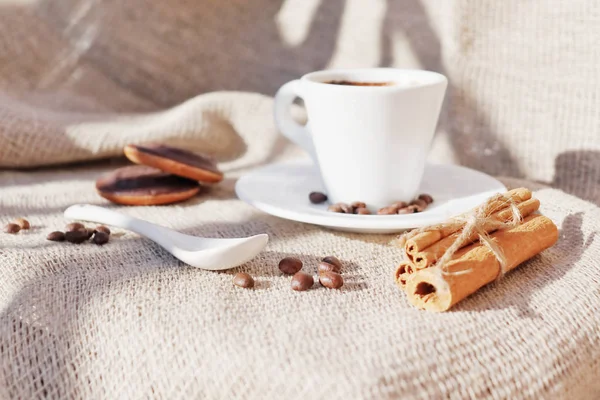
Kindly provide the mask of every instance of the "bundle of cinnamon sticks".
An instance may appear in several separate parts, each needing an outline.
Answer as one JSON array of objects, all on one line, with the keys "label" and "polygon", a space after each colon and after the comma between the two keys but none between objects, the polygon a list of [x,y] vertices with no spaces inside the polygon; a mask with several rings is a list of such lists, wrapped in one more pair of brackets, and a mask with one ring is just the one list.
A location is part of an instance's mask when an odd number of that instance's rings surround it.
[{"label": "bundle of cinnamon sticks", "polygon": [[[446,223],[419,230],[415,233],[401,236],[398,243],[404,249],[405,258],[398,266],[395,273],[395,281],[406,293],[410,302],[417,308],[433,311],[445,311],[463,299],[517,266],[555,244],[558,239],[558,229],[550,219],[537,213],[541,202],[533,198],[530,189],[518,188],[491,199],[484,205],[488,215],[479,215],[476,229],[472,229],[473,222],[469,226],[470,231],[464,232],[465,226],[469,223],[465,215],[452,219]],[[456,251],[452,254],[443,255],[452,247]],[[462,239],[457,250],[455,243],[460,238]],[[438,265],[443,256],[444,265]],[[516,216],[520,218],[516,221],[512,221]],[[481,238],[486,235],[485,241]]]}]

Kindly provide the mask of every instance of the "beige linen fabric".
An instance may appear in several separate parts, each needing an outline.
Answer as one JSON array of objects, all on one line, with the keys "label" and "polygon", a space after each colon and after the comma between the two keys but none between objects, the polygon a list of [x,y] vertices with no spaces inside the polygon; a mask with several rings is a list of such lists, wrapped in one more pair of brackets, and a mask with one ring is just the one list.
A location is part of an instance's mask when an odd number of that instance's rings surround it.
[{"label": "beige linen fabric", "polygon": [[[600,6],[595,0],[482,2],[469,0],[287,0],[281,3],[268,0],[205,0],[192,4],[183,0],[164,2],[145,0],[102,2],[91,0],[11,0],[0,3],[0,118],[0,167],[39,166],[118,155],[126,138],[180,142],[163,130],[156,132],[143,123],[135,133],[128,129],[118,136],[108,127],[101,146],[88,139],[99,131],[87,128],[90,121],[100,130],[115,120],[114,112],[144,112],[172,107],[203,92],[229,90],[257,91],[271,96],[281,84],[318,68],[388,66],[432,69],[448,75],[450,83],[445,108],[431,158],[441,162],[456,162],[498,175],[514,176],[548,183],[588,200],[600,203],[600,84],[596,78],[600,55],[595,42],[600,35]],[[206,146],[205,130],[188,133],[200,139],[197,146]],[[225,157],[228,152],[210,145],[207,149]],[[45,149],[39,154],[31,149]]]},{"label": "beige linen fabric", "polygon": [[[292,398],[596,398],[600,396],[600,279],[599,258],[600,180],[597,67],[600,8],[594,1],[396,1],[392,0],[182,1],[11,0],[0,2],[0,167],[37,167],[32,171],[0,170],[0,223],[26,216],[35,228],[14,236],[0,234],[0,399],[227,398],[269,399]],[[234,198],[235,178],[257,166],[302,155],[279,136],[271,120],[272,94],[283,83],[317,68],[377,66],[424,67],[446,73],[451,84],[432,158],[439,161],[456,161],[488,172],[531,179],[526,181],[506,180],[511,185],[537,186],[543,211],[562,228],[559,244],[441,316],[412,310],[390,276],[401,255],[388,244],[393,237],[339,233],[267,216]],[[196,235],[232,238],[266,231],[272,238],[265,252],[239,269],[218,273],[201,271],[179,263],[154,244],[131,233],[117,231],[106,247],[46,242],[45,234],[66,224],[61,212],[74,202],[109,205],[94,192],[94,181],[100,174],[124,163],[120,160],[63,167],[55,165],[120,156],[124,143],[160,141],[207,152],[219,158],[227,179],[209,193],[177,206],[113,208]],[[297,255],[313,273],[319,256],[334,254],[345,261],[346,284],[340,292],[317,288],[305,293],[294,293],[275,265],[285,255]],[[258,278],[255,291],[232,287],[232,274],[244,270]],[[555,186],[536,185],[532,179]],[[266,95],[231,91],[257,91]]]},{"label": "beige linen fabric", "polygon": [[[0,134],[5,142],[0,148],[0,158],[6,166],[19,167],[32,167],[50,164],[91,160],[108,157],[123,156],[123,147],[129,143],[163,142],[212,155],[224,162],[243,163],[270,153],[274,145],[281,145],[282,140],[276,141],[277,133],[270,119],[273,107],[271,98],[258,94],[235,92],[214,92],[197,97],[165,111],[135,115],[106,114],[102,115],[57,112],[17,102],[11,99],[0,100],[0,106],[4,106],[3,124],[0,128]],[[263,144],[249,147],[248,143]]]},{"label": "beige linen fabric", "polygon": [[[88,143],[85,121],[104,122],[114,120],[113,112],[142,112],[172,107],[203,92],[229,90],[257,91],[271,96],[280,85],[313,70],[335,67],[388,66],[431,69],[447,74],[450,82],[444,114],[431,158],[443,162],[454,161],[495,174],[520,177],[545,182],[596,203],[600,202],[600,84],[596,76],[600,55],[596,42],[600,34],[600,4],[594,0],[552,0],[483,2],[470,0],[288,0],[281,2],[266,0],[204,0],[200,2],[132,0],[126,2],[83,0],[11,0],[0,3],[0,116],[0,167],[44,165],[117,155],[126,137],[178,141],[169,134],[152,132],[143,124],[134,136],[129,129],[121,135],[105,135],[102,146]],[[42,155],[31,151],[43,147]],[[196,135],[203,139],[206,129]]]},{"label": "beige linen fabric", "polygon": [[[91,244],[76,245],[45,241],[45,234],[66,224],[60,212],[77,201],[108,206],[94,191],[94,180],[106,167],[79,169],[66,168],[36,173],[1,173],[0,203],[5,221],[18,216],[27,216],[35,228],[14,236],[2,234],[0,259],[0,398],[81,398],[92,399],[141,398],[339,399],[356,398],[388,399],[401,398],[595,398],[600,392],[598,377],[600,370],[600,271],[599,208],[555,189],[542,189],[535,193],[542,203],[542,210],[561,228],[560,243],[442,315],[412,309],[401,291],[394,285],[392,274],[402,256],[389,243],[394,236],[339,233],[268,216],[234,198],[230,181],[206,195],[180,205],[164,207],[112,207],[120,211],[196,235],[233,238],[267,231],[271,239],[266,251],[247,264],[227,272],[207,272],[183,265],[154,244],[131,233],[116,231],[110,243],[102,247]],[[339,291],[318,287],[301,293],[290,290],[290,278],[279,274],[276,263],[286,255],[302,258],[306,271],[315,274],[317,259],[331,253],[344,261],[345,286]],[[233,273],[247,271],[258,280],[255,290],[245,290],[231,285]]]},{"label": "beige linen fabric", "polygon": [[600,81],[597,77],[597,66],[600,61],[600,53],[595,44],[600,36],[600,2],[584,0],[568,1],[520,1],[480,2],[475,0],[444,2],[446,9],[439,22],[439,36],[443,53],[443,64],[452,84],[449,93],[447,128],[454,153],[461,163],[495,174],[518,176],[550,183],[589,200],[600,202]]}]

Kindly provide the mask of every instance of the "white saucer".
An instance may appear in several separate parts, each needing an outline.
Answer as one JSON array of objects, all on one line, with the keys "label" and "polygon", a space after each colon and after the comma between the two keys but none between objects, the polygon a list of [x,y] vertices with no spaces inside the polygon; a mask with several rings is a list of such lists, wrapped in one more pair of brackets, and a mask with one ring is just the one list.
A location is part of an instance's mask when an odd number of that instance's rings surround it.
[{"label": "white saucer", "polygon": [[419,193],[429,193],[435,200],[426,210],[420,213],[405,215],[358,215],[335,213],[327,211],[327,203],[318,205],[310,204],[308,194],[313,191],[326,192],[322,186],[319,173],[310,160],[300,160],[295,162],[269,165],[242,176],[236,184],[236,192],[239,198],[265,212],[286,219],[318,225],[342,231],[366,233],[396,233],[407,229],[420,227],[443,222],[449,218],[469,210],[480,204],[493,195],[507,190],[500,181],[486,174],[462,166],[427,164]]}]

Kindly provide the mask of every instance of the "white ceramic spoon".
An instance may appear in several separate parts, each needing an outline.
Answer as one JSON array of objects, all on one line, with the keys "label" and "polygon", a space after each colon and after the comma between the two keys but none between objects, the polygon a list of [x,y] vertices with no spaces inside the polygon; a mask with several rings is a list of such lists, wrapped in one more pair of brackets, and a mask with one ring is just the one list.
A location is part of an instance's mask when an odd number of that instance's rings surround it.
[{"label": "white ceramic spoon", "polygon": [[132,231],[148,238],[160,245],[177,258],[185,263],[198,268],[209,270],[222,270],[235,267],[250,260],[263,250],[268,241],[268,234],[261,234],[246,238],[204,238],[188,235],[107,209],[92,205],[73,205],[65,210],[64,216],[69,219],[86,221],[108,225]]}]

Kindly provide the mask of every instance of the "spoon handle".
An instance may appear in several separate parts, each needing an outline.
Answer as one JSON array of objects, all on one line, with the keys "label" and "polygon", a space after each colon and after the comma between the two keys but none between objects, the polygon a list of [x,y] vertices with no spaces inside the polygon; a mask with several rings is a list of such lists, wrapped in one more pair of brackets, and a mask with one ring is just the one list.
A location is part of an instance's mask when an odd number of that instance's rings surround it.
[{"label": "spoon handle", "polygon": [[148,238],[156,242],[170,251],[175,245],[171,236],[175,236],[175,232],[167,228],[111,210],[98,206],[86,204],[72,205],[64,211],[64,216],[69,219],[80,220],[108,225],[132,231]]}]

